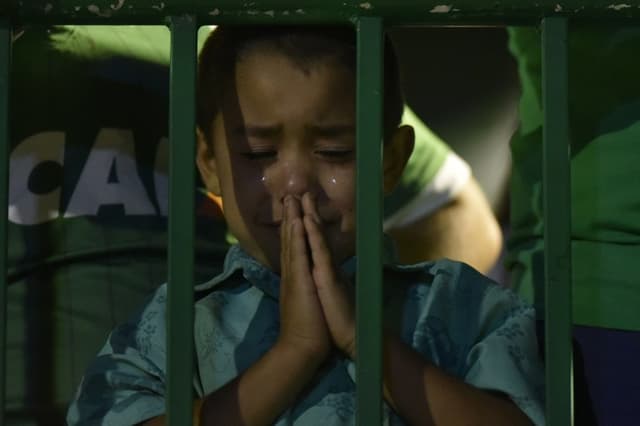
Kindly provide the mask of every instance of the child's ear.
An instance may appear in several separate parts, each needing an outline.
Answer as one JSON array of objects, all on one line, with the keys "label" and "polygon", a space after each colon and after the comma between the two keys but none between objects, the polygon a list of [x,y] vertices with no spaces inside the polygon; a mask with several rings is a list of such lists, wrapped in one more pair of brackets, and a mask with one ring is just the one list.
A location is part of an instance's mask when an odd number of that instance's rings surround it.
[{"label": "child's ear", "polygon": [[398,183],[406,165],[413,150],[415,137],[413,128],[408,125],[402,125],[395,130],[390,140],[384,146],[383,166],[384,178],[383,183],[385,196],[390,194]]},{"label": "child's ear", "polygon": [[221,196],[220,186],[213,148],[200,128],[197,128],[197,143],[196,162],[201,178],[207,189],[210,192],[217,196]]}]

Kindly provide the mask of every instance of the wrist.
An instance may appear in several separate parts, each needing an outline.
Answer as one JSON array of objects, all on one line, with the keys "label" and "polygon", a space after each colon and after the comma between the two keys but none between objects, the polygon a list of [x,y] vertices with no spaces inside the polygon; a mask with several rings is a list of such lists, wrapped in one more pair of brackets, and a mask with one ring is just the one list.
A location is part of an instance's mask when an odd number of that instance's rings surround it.
[{"label": "wrist", "polygon": [[297,345],[288,340],[280,338],[271,349],[277,357],[285,361],[291,366],[304,365],[315,370],[324,362],[329,352],[302,345]]}]

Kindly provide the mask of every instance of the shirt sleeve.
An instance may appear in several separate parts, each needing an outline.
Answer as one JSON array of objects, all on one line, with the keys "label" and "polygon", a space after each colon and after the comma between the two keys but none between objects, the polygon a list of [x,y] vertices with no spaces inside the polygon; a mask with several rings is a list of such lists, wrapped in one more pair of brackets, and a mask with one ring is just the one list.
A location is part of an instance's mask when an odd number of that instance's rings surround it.
[{"label": "shirt sleeve", "polygon": [[105,345],[87,370],[67,414],[67,424],[72,425],[93,425],[110,426],[133,425],[165,413],[165,367],[166,354],[165,347],[166,329],[165,325],[166,285],[158,289],[149,303],[130,321],[114,329]]},{"label": "shirt sleeve", "polygon": [[500,287],[469,266],[459,262],[444,260],[425,264],[431,277],[428,283],[411,287],[407,294],[403,324],[403,339],[426,358],[446,372],[477,388],[500,393],[508,397],[537,425],[544,425],[544,372],[538,349],[535,327],[535,314],[533,308],[523,302],[510,290]]},{"label": "shirt sleeve", "polygon": [[[464,381],[476,387],[502,393],[509,397],[537,426],[545,424],[543,403],[544,393],[544,373],[540,359],[535,330],[535,315],[533,309],[519,301],[514,294],[509,294],[496,286],[488,289],[484,299],[479,320],[479,337],[467,353]],[[482,330],[487,330],[485,335]]]},{"label": "shirt sleeve", "polygon": [[401,123],[412,126],[415,133],[415,142],[414,149],[397,187],[385,200],[385,217],[384,226],[385,230],[407,225],[423,217],[428,215],[453,199],[471,176],[471,170],[468,164],[457,155],[414,114],[409,108],[405,107]]}]

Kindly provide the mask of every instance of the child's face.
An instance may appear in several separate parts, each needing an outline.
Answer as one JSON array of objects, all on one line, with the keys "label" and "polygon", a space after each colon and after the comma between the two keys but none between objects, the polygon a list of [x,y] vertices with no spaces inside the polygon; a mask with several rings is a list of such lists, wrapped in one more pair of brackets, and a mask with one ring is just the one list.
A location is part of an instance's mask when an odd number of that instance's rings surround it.
[{"label": "child's face", "polygon": [[252,256],[275,271],[280,271],[280,224],[283,214],[283,198],[289,194],[299,197],[308,192],[315,197],[318,214],[322,222],[327,243],[335,261],[339,263],[355,253],[355,103],[354,76],[344,67],[331,62],[312,64],[307,73],[278,52],[249,52],[237,65],[235,76],[236,90],[229,90],[210,130],[213,141],[213,153],[200,140],[198,152],[198,165],[208,189],[223,198],[225,216],[231,231],[238,239],[241,246]]}]

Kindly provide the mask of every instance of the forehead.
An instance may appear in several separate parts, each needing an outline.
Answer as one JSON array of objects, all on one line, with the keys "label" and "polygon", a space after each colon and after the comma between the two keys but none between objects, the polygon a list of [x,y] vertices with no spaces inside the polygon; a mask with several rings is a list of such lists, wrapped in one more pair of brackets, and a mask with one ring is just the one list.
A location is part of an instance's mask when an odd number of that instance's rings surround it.
[{"label": "forehead", "polygon": [[254,112],[262,112],[280,119],[297,117],[309,119],[320,119],[327,115],[343,115],[346,120],[355,114],[355,76],[351,69],[332,57],[320,58],[302,63],[274,49],[260,50],[254,49],[249,51],[238,60],[233,78],[233,83],[227,92],[225,109],[235,106],[245,115]]}]

